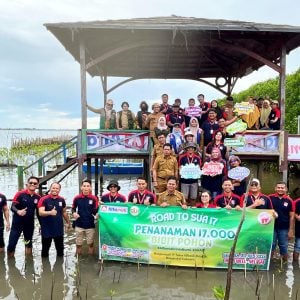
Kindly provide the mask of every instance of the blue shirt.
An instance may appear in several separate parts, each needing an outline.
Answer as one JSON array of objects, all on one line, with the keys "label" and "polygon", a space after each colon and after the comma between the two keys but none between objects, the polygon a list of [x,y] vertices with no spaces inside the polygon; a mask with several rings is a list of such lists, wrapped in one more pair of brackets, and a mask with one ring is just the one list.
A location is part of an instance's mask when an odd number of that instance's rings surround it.
[{"label": "blue shirt", "polygon": [[72,209],[72,213],[77,212],[80,216],[75,222],[75,226],[78,227],[86,229],[93,228],[95,228],[94,217],[97,213],[98,209],[98,198],[95,196],[91,194],[87,195],[80,194],[76,196],[75,196],[73,200]]},{"label": "blue shirt", "polygon": [[64,235],[64,230],[63,215],[64,209],[66,206],[65,199],[59,196],[53,199],[51,195],[46,195],[40,199],[38,204],[38,208],[43,207],[45,208],[45,211],[51,211],[54,207],[58,213],[54,216],[50,216],[40,217],[41,229],[42,236],[46,238],[55,237],[60,237]]},{"label": "blue shirt", "polygon": [[31,195],[28,190],[24,190],[17,192],[16,195],[15,194],[12,205],[18,210],[23,210],[21,209],[27,208],[27,210],[25,216],[20,216],[16,213],[13,214],[12,227],[15,226],[24,226],[29,225],[34,226],[34,216],[37,206],[38,202],[40,199],[40,195],[39,195],[35,193]]}]

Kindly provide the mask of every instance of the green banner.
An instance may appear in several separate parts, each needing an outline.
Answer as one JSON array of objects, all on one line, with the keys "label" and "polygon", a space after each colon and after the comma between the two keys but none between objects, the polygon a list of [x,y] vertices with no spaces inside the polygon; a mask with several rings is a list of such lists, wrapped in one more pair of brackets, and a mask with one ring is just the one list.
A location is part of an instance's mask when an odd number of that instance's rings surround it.
[{"label": "green banner", "polygon": [[[227,268],[229,254],[241,216],[242,211],[219,209],[196,209],[192,208],[184,210],[180,207],[173,207],[163,208],[159,207],[129,204],[100,205],[99,214],[100,218],[99,223],[99,256],[105,260],[129,261],[139,263],[183,266],[196,267]],[[269,269],[270,253],[273,235],[274,221],[270,210],[247,209],[244,223],[237,244],[234,262],[234,269],[251,269],[255,266],[262,270]]]}]

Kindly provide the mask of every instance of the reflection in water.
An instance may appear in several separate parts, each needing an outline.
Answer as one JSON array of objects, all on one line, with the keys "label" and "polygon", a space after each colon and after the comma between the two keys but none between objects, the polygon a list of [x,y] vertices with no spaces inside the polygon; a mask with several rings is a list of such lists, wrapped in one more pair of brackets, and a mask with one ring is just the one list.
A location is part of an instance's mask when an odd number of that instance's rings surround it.
[{"label": "reflection in water", "polygon": [[[110,295],[114,294],[112,299],[197,299],[215,299],[212,292],[213,287],[221,285],[225,288],[226,280],[226,271],[222,270],[194,268],[142,265],[138,268],[136,264],[104,261],[102,273],[100,271],[100,264],[96,256],[90,257],[84,255],[79,258],[75,257],[75,235],[72,231],[65,236],[66,245],[64,258],[57,258],[54,246],[51,247],[49,259],[42,259],[40,255],[41,247],[38,229],[36,230],[33,246],[33,258],[25,258],[23,245],[19,242],[15,259],[9,259],[2,253],[0,264],[0,299],[99,299],[111,299]],[[256,299],[255,292],[257,287],[258,275],[261,281],[260,299],[274,299],[274,291],[276,294],[276,299],[294,299],[300,284],[300,267],[290,261],[282,266],[279,260],[271,262],[271,270],[267,272],[248,271],[245,279],[243,271],[234,271],[232,277],[232,284],[231,299],[243,300]],[[274,277],[274,290],[273,289],[273,275]]]},{"label": "reflection in water", "polygon": [[[190,268],[141,265],[139,270],[135,264],[112,262],[104,262],[103,271],[99,274],[100,265],[96,256],[90,257],[84,255],[78,259],[75,256],[75,235],[73,231],[65,235],[65,255],[63,259],[57,259],[54,246],[51,247],[49,259],[41,260],[41,246],[39,229],[36,225],[33,244],[33,258],[25,259],[23,242],[19,240],[14,259],[7,259],[6,254],[0,254],[0,299],[51,299],[51,295],[54,300],[67,299],[112,299],[144,299],[154,299],[158,300],[177,299],[215,299],[212,292],[213,287],[221,285],[225,288],[226,280],[226,270],[207,269],[206,270]],[[269,272],[259,272],[261,282],[260,299],[274,299],[274,291],[278,300],[295,299],[300,285],[300,270],[298,265],[289,262],[281,266],[280,261],[271,262],[271,268]],[[255,293],[258,280],[256,271],[248,272],[245,279],[242,271],[234,271],[232,277],[232,284],[231,299],[244,300],[257,299]],[[17,189],[16,169],[0,168],[0,192],[6,194],[8,198],[12,198]],[[78,193],[77,172],[73,172],[71,176],[63,182],[62,195],[67,198],[67,203],[70,205],[74,196]],[[127,195],[131,189],[135,188],[135,177],[130,178],[118,177],[123,193]],[[107,184],[111,178],[105,178],[104,187],[105,193]],[[5,232],[6,245],[9,233]]]}]

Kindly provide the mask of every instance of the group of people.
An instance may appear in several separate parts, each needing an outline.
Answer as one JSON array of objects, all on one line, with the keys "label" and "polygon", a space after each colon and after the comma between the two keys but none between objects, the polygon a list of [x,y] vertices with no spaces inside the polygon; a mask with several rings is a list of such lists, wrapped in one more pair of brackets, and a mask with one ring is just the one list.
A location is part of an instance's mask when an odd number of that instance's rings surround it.
[{"label": "group of people", "polygon": [[[264,98],[260,97],[257,99],[250,95],[246,101],[252,108],[250,113],[241,114],[236,113],[234,105],[234,100],[231,96],[227,97],[225,105],[220,108],[217,99],[207,103],[203,94],[197,95],[198,105],[194,98],[189,98],[187,107],[182,107],[181,99],[175,99],[173,104],[169,104],[169,97],[166,93],[161,96],[161,103],[154,103],[152,106],[152,112],[149,111],[149,104],[145,101],[141,101],[139,106],[140,110],[136,114],[129,109],[129,102],[125,101],[121,102],[121,110],[117,111],[114,108],[114,101],[111,99],[106,100],[104,108],[97,109],[87,104],[87,108],[91,111],[100,114],[100,118],[99,129],[123,130],[142,129],[148,129],[152,133],[151,137],[155,139],[155,129],[166,129],[171,133],[175,124],[185,125],[183,127],[190,127],[191,118],[196,118],[201,129],[203,124],[208,118],[210,110],[216,113],[215,118],[209,117],[210,122],[222,120],[226,126],[231,124],[240,118],[247,124],[247,129],[263,129],[280,130],[280,112],[278,100],[272,100],[267,96]],[[164,117],[164,119],[159,118]]]},{"label": "group of people", "polygon": [[[0,214],[0,251],[4,252],[4,225],[3,214],[6,222],[6,230],[10,232],[8,241],[7,252],[8,257],[13,257],[19,239],[22,233],[24,237],[25,254],[32,254],[32,243],[36,213],[41,229],[42,257],[48,257],[51,244],[53,239],[58,256],[64,256],[64,227],[71,228],[70,214],[66,212],[66,204],[64,198],[60,196],[61,185],[55,182],[51,184],[48,194],[42,197],[35,192],[39,182],[37,177],[32,176],[27,179],[26,189],[17,192],[12,202],[11,209],[13,213],[11,227],[8,207],[6,197],[1,194],[0,208],[3,213]],[[249,209],[268,209],[272,210],[275,223],[272,250],[272,256],[278,244],[281,257],[284,261],[288,259],[288,240],[295,237],[293,257],[294,261],[299,261],[300,245],[300,198],[294,201],[288,196],[286,183],[278,182],[275,187],[275,193],[268,195],[262,194],[260,181],[254,177],[249,184],[249,192],[240,196],[233,192],[234,186],[231,180],[225,179],[222,184],[222,193],[213,198],[210,192],[203,189],[193,207],[197,208],[241,210],[244,205]],[[91,181],[87,179],[83,180],[81,186],[81,193],[73,198],[71,215],[73,219],[76,236],[76,253],[80,255],[82,251],[82,247],[85,237],[88,247],[88,254],[94,254],[95,222],[97,218],[99,205],[111,203],[130,203],[138,205],[154,205],[162,207],[179,206],[183,209],[189,209],[188,204],[183,193],[177,190],[177,178],[173,176],[168,176],[165,191],[155,194],[149,190],[147,180],[142,177],[138,177],[136,182],[137,188],[129,192],[128,197],[120,193],[121,188],[117,180],[111,180],[107,187],[108,192],[99,197],[92,195]]]},{"label": "group of people", "polygon": [[[122,102],[122,111],[116,112],[113,108],[113,100],[107,100],[104,108],[96,109],[88,105],[89,109],[100,114],[100,129],[116,129],[120,130],[141,129],[149,130],[153,148],[151,160],[151,166],[153,185],[157,193],[163,192],[166,188],[166,180],[168,176],[174,176],[180,180],[180,188],[188,202],[196,201],[199,178],[193,178],[184,171],[185,176],[179,173],[181,169],[186,170],[190,166],[197,165],[202,173],[201,182],[202,187],[210,191],[213,197],[221,193],[223,180],[227,177],[227,172],[231,168],[240,166],[241,162],[237,156],[230,157],[230,148],[225,145],[225,138],[233,138],[234,134],[227,132],[227,127],[240,119],[246,124],[246,129],[280,129],[280,113],[278,100],[248,97],[246,105],[253,108],[246,114],[235,113],[234,101],[232,97],[228,97],[224,106],[220,108],[216,99],[208,103],[202,93],[197,96],[198,104],[194,98],[190,98],[186,107],[181,107],[181,99],[175,99],[173,105],[169,104],[169,98],[167,94],[162,94],[160,103],[154,103],[149,113],[147,101],[140,102],[140,111],[135,115],[129,108],[129,102]],[[234,192],[240,196],[245,192],[245,181],[234,180]],[[212,166],[216,167],[216,172],[211,172]],[[196,173],[198,172],[195,166]]]},{"label": "group of people", "polygon": [[[48,194],[42,197],[36,193],[39,183],[39,178],[32,176],[28,178],[25,189],[16,193],[12,201],[11,207],[12,215],[12,221],[10,226],[10,216],[6,197],[1,194],[0,199],[0,208],[2,213],[0,215],[0,252],[4,252],[4,225],[3,214],[6,222],[6,230],[10,231],[7,248],[7,253],[8,257],[14,257],[15,249],[22,233],[23,235],[26,255],[32,255],[32,243],[35,224],[35,216],[37,216],[41,231],[41,242],[42,246],[41,257],[48,257],[52,241],[54,242],[58,257],[64,256],[64,235],[65,229],[71,228],[71,223],[69,214],[66,209],[66,203],[64,198],[60,196],[61,185],[57,182],[53,182],[50,186]],[[98,197],[92,195],[92,188],[90,180],[86,179],[82,181],[80,194],[74,197],[72,205],[72,210],[71,214],[74,220],[73,224],[76,234],[76,253],[80,255],[82,252],[82,247],[85,237],[88,247],[88,253],[93,255],[94,251],[95,221],[99,204]]]}]

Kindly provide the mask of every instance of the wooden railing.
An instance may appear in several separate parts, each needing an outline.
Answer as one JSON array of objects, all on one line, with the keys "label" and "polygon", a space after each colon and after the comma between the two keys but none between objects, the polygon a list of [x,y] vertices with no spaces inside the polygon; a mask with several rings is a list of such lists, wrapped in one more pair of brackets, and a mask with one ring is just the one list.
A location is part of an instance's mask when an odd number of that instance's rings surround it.
[{"label": "wooden railing", "polygon": [[76,136],[71,139],[65,142],[58,147],[53,150],[45,155],[41,157],[26,167],[22,166],[17,166],[18,182],[18,189],[20,190],[24,188],[24,174],[29,176],[32,174],[28,174],[31,169],[37,170],[37,176],[41,179],[47,176],[49,171],[48,167],[49,167],[51,162],[54,162],[51,164],[54,168],[58,168],[63,165],[67,164],[70,159],[78,157],[78,137]]}]

